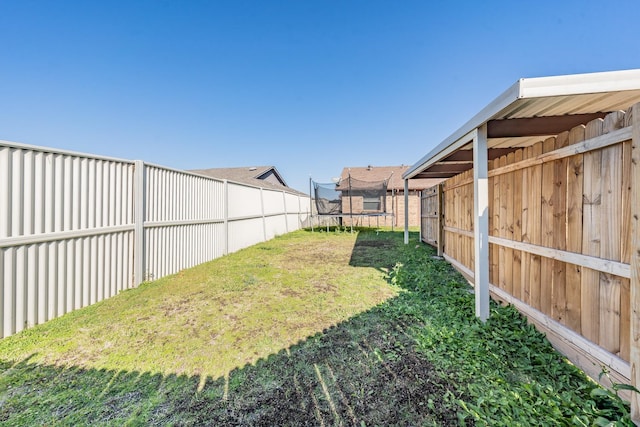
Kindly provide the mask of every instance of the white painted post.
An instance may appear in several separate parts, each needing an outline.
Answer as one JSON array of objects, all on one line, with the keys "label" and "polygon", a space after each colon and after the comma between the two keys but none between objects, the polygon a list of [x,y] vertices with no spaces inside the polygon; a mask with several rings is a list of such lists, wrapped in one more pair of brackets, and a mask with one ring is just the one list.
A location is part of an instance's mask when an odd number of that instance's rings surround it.
[{"label": "white painted post", "polygon": [[441,184],[437,184],[437,212],[438,216],[437,223],[437,234],[438,244],[437,248],[439,257],[444,255],[444,205],[444,195],[442,182]]},{"label": "white painted post", "polygon": [[140,285],[144,280],[145,259],[144,258],[144,228],[145,188],[145,167],[144,162],[137,159],[134,163],[134,178],[133,182],[134,188],[134,274],[134,287]]},{"label": "white painted post", "polygon": [[287,203],[286,198],[286,194],[284,190],[282,191],[284,207],[285,228],[285,229],[288,234],[289,231],[288,222]]},{"label": "white painted post", "polygon": [[404,244],[408,244],[409,242],[409,199],[408,189],[409,187],[408,183],[408,179],[405,179],[404,182]]},{"label": "white painted post", "polygon": [[488,158],[487,135],[487,127],[485,123],[476,130],[473,140],[474,210],[474,247],[475,259],[474,274],[476,315],[484,322],[489,318],[489,272],[488,215]]},{"label": "white painted post", "polygon": [[300,229],[303,227],[302,212],[302,200],[299,194],[298,197],[298,228],[296,229]]},{"label": "white painted post", "polygon": [[225,232],[224,241],[224,255],[227,255],[229,252],[229,220],[228,222],[229,216],[229,197],[228,182],[225,178],[223,181],[224,189],[224,202],[223,200],[224,205],[223,210],[224,218],[224,234]]},{"label": "white painted post", "polygon": [[261,208],[262,215],[263,231],[263,241],[267,242],[267,232],[266,221],[265,212],[264,195],[264,191],[262,187],[260,188]]}]

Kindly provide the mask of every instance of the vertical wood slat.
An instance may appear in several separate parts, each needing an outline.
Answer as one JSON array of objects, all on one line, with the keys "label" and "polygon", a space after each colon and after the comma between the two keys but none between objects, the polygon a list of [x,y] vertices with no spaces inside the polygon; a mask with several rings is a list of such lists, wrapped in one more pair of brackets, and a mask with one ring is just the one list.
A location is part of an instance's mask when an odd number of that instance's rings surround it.
[{"label": "vertical wood slat", "polygon": [[[547,162],[542,165],[541,172],[542,172],[541,181],[541,220],[540,245],[547,247],[553,247],[553,236],[554,212],[553,199],[555,186],[554,181],[555,174],[553,162]],[[546,257],[542,257],[540,262],[541,266],[540,279],[540,310],[548,316],[552,315],[553,267],[553,260]],[[547,153],[555,150],[555,138],[548,138],[543,143],[542,152]]]},{"label": "vertical wood slat", "polygon": [[[578,154],[568,158],[567,175],[567,191],[566,195],[567,215],[566,233],[567,237],[567,250],[576,253],[582,253],[583,213],[584,160],[584,154]],[[573,330],[582,333],[582,267],[567,263],[565,275],[566,281],[565,291],[566,295],[566,325]],[[568,136],[570,145],[585,141],[586,126],[581,125],[571,129]]]},{"label": "vertical wood slat", "polygon": [[[494,176],[490,176],[488,180],[488,188],[489,206],[488,210],[489,214],[489,232],[492,237],[494,234],[493,226],[494,216]],[[495,262],[493,251],[494,251],[494,244],[490,243],[489,246],[489,277],[490,283],[495,284],[494,276]],[[494,161],[489,159],[488,164],[488,170],[491,171],[494,167]]]},{"label": "vertical wood slat", "polygon": [[[541,199],[542,165],[536,165],[531,168],[531,184],[529,189],[530,193],[529,209],[530,239],[531,243],[537,245],[541,245],[541,212],[542,206]],[[541,257],[537,255],[531,255],[531,259],[529,269],[529,280],[531,301],[530,305],[539,310],[541,309],[541,290],[540,285],[541,263]],[[543,153],[543,143],[539,142],[533,145],[532,157],[536,157]]]},{"label": "vertical wood slat", "polygon": [[[474,198],[473,191],[473,184],[471,183],[464,186],[464,208],[466,213],[465,218],[465,230],[473,232],[473,202]],[[465,264],[467,268],[472,269],[474,264],[474,258],[473,239],[467,236],[463,236],[465,259]],[[465,178],[469,178],[469,176],[473,172],[470,170],[465,173]]]},{"label": "vertical wood slat", "polygon": [[[510,240],[514,240],[514,172],[506,174],[505,190],[506,188],[506,226],[504,232],[505,236],[504,237]],[[513,285],[514,265],[513,261],[514,257],[512,248],[505,248],[505,283],[503,289],[513,295]],[[506,160],[506,164],[513,164],[515,160],[515,154],[512,152],[507,155]]]},{"label": "vertical wood slat", "polygon": [[[448,187],[448,181],[443,184],[443,189],[445,202],[444,217],[445,225],[449,227],[452,225],[451,220],[453,216],[451,204],[451,193]],[[452,248],[452,233],[445,232],[445,245],[444,250],[445,254],[450,255]]]},{"label": "vertical wood slat", "polygon": [[[630,291],[631,307],[635,308],[631,311],[630,352],[631,378],[632,385],[640,389],[640,310],[637,309],[640,305],[640,103],[633,106],[631,112],[632,138],[630,178],[631,187],[630,202],[631,233],[632,239],[630,255],[631,268]],[[631,414],[634,422],[640,423],[640,394],[632,392],[631,401]]]},{"label": "vertical wood slat", "polygon": [[[582,253],[587,255],[600,256],[601,198],[601,180],[602,150],[595,150],[584,154],[584,170],[585,178],[584,182],[583,215],[583,240]],[[582,275],[581,322],[583,335],[593,342],[599,343],[600,333],[599,321],[600,317],[600,273],[588,268],[583,268]],[[588,123],[585,130],[585,140],[601,135],[603,131],[603,119],[597,119]]]},{"label": "vertical wood slat", "polygon": [[[522,171],[522,200],[521,204],[522,210],[521,214],[522,230],[522,242],[531,243],[531,218],[530,205],[531,181],[531,174],[532,170],[529,166]],[[521,257],[521,300],[531,306],[531,299],[530,272],[532,257],[530,253],[523,251]],[[529,146],[523,152],[523,159],[527,159],[533,157],[533,147]]]},{"label": "vertical wood slat", "polygon": [[[522,242],[522,170],[520,169],[513,173],[513,241]],[[512,293],[515,298],[522,299],[522,252],[518,250],[513,250],[512,287]],[[514,162],[518,162],[522,160],[523,156],[523,149],[518,149],[514,155]]]},{"label": "vertical wood slat", "polygon": [[437,184],[437,216],[438,214],[437,223],[437,236],[438,240],[437,253],[438,256],[443,256],[444,252],[444,216],[443,209],[444,195],[443,188],[442,184]]},{"label": "vertical wood slat", "polygon": [[[553,161],[553,176],[554,186],[552,198],[553,214],[553,233],[552,244],[554,248],[567,251],[567,178],[568,158]],[[554,319],[561,323],[566,324],[567,299],[566,288],[566,263],[554,259],[553,264],[552,293],[552,301],[551,314]],[[559,149],[569,145],[569,131],[565,131],[556,137],[555,148]]]},{"label": "vertical wood slat", "polygon": [[[494,236],[500,237],[500,205],[501,175],[493,176],[493,188],[492,211],[492,219],[491,234]],[[491,249],[493,264],[493,276],[491,280],[493,284],[499,284],[501,266],[500,261],[500,249],[498,245],[492,244],[490,248]],[[500,159],[494,159],[493,164],[494,168],[500,167]]]},{"label": "vertical wood slat", "polygon": [[[457,187],[452,190],[453,198],[453,212],[455,212],[453,218],[454,224],[452,225],[456,228],[463,228],[462,223],[461,206],[460,199],[461,201],[460,187]],[[462,236],[459,234],[455,234],[454,241],[454,253],[456,254],[456,258],[463,262],[463,257],[461,252],[461,248]],[[454,183],[456,186],[461,179],[460,175],[455,179]]]},{"label": "vertical wood slat", "polygon": [[[622,174],[622,144],[616,144],[602,150],[601,163],[602,190],[601,195],[601,202],[602,216],[607,219],[599,225],[603,228],[601,232],[600,257],[616,261],[621,261],[621,242]],[[600,273],[599,287],[600,311],[599,327],[600,345],[612,353],[617,355],[620,351],[620,306],[621,280],[618,276]],[[603,124],[603,133],[608,133],[620,128],[624,121],[624,113],[619,111],[608,114],[605,118]]]},{"label": "vertical wood slat", "polygon": [[[621,261],[630,264],[631,260],[632,244],[631,240],[632,236],[631,215],[631,196],[632,184],[631,180],[632,172],[631,166],[632,152],[632,141],[625,141],[623,145],[622,181],[621,185],[622,193],[621,244]],[[621,282],[620,331],[620,357],[626,360],[630,360],[630,356],[631,338],[630,334],[631,322],[631,310],[630,279],[623,278]],[[624,127],[632,126],[632,107],[626,111],[625,118]]]},{"label": "vertical wood slat", "polygon": [[[498,236],[502,238],[507,238],[507,206],[508,178],[506,173],[500,176],[499,187],[499,193],[498,198],[499,202],[497,211],[499,225]],[[498,246],[498,260],[499,264],[498,279],[498,285],[501,289],[506,290],[508,263],[506,262],[507,256],[507,249],[503,246]],[[503,167],[507,165],[507,156],[501,156],[499,160],[500,167]]]}]

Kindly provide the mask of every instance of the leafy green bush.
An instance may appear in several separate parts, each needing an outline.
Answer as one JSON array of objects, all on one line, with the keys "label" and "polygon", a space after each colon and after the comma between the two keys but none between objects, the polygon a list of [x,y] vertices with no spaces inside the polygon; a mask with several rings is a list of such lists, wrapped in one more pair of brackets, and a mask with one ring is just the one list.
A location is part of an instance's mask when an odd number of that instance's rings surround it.
[{"label": "leafy green bush", "polygon": [[484,324],[474,316],[474,296],[465,279],[448,264],[435,258],[431,248],[408,248],[402,262],[396,264],[389,275],[389,280],[407,291],[401,296],[406,302],[392,306],[402,311],[397,315],[411,317],[421,321],[424,326],[415,332],[417,348],[438,368],[439,374],[455,385],[456,393],[449,398],[461,408],[459,417],[462,423],[471,420],[478,425],[612,425],[632,425],[627,404],[613,392],[601,388],[554,350],[546,338],[531,325],[511,306],[502,306],[492,301],[489,320]]}]

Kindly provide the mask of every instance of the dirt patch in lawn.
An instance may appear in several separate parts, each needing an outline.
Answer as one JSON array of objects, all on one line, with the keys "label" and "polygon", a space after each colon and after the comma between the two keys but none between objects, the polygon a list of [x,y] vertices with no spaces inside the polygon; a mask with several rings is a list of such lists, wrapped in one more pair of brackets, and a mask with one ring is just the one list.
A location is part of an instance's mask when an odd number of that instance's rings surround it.
[{"label": "dirt patch in lawn", "polygon": [[444,396],[456,392],[426,358],[416,352],[406,325],[384,317],[382,310],[375,309],[336,327],[331,328],[289,349],[233,372],[224,380],[209,381],[201,393],[194,397],[185,395],[157,407],[150,420],[153,424],[176,423],[189,419],[199,424],[269,426],[342,425],[449,425],[458,423],[457,410]]}]

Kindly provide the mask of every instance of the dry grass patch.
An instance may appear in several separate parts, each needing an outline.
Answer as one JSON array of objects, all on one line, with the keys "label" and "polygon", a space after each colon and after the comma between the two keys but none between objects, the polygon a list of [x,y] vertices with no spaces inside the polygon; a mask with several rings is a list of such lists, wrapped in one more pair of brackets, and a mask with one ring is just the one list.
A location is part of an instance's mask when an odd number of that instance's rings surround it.
[{"label": "dry grass patch", "polygon": [[171,374],[181,374],[219,377],[227,375],[231,370],[257,361],[380,303],[398,293],[385,278],[385,270],[350,265],[357,234],[334,232],[313,233],[300,231],[264,243],[122,293],[114,298],[75,312],[0,342],[0,354],[4,360],[19,361],[29,357],[31,361],[44,364]]}]

